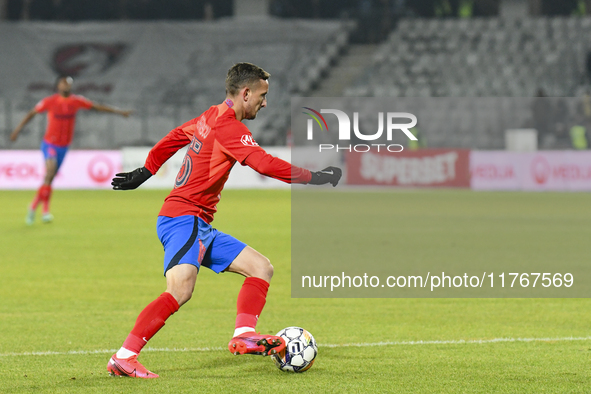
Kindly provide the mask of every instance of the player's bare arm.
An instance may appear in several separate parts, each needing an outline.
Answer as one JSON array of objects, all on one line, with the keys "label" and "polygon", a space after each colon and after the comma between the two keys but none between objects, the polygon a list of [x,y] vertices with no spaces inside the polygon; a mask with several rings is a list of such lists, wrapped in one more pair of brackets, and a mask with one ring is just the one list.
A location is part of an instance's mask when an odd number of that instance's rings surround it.
[{"label": "player's bare arm", "polygon": [[13,141],[13,142],[17,140],[19,134],[28,122],[30,122],[32,119],[37,113],[37,112],[33,107],[21,121],[13,131],[10,136],[10,140]]},{"label": "player's bare arm", "polygon": [[102,112],[112,113],[120,115],[124,117],[128,117],[129,115],[133,113],[133,111],[129,110],[124,110],[114,107],[102,104],[97,103],[93,103],[92,109],[97,111]]}]

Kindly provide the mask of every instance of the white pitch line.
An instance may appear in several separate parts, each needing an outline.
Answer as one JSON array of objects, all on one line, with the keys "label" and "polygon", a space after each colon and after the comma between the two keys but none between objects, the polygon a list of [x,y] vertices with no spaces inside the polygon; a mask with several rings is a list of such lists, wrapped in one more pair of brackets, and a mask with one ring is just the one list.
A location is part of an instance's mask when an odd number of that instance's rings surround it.
[{"label": "white pitch line", "polygon": [[584,341],[591,340],[591,337],[560,337],[556,338],[502,338],[484,339],[462,340],[439,340],[425,341],[421,340],[417,341],[389,341],[373,343],[362,343],[340,344],[327,344],[319,345],[319,347],[327,347],[331,348],[342,347],[363,347],[386,346],[420,345],[445,345],[468,344],[482,344],[508,342],[548,342],[571,341]]},{"label": "white pitch line", "polygon": [[[435,340],[425,341],[421,340],[417,341],[388,341],[372,343],[325,344],[319,344],[319,348],[364,347],[397,346],[428,345],[450,345],[473,344],[481,344],[511,342],[551,342],[574,341],[591,341],[591,337],[558,337],[554,338],[502,338],[484,339],[462,340]],[[79,355],[102,354],[110,354],[114,353],[119,349],[103,349],[101,350],[77,350],[64,352],[48,351],[43,351],[16,353],[0,353],[0,357],[40,356],[59,355]],[[226,348],[220,347],[182,348],[153,348],[149,347],[142,350],[145,352],[201,352],[222,351]]]},{"label": "white pitch line", "polygon": [[[120,349],[102,349],[98,350],[77,350],[64,352],[48,351],[41,351],[17,353],[0,353],[0,357],[4,357],[33,356],[60,355],[78,355],[101,354],[112,354],[118,351]],[[225,349],[220,347],[188,348],[153,348],[149,347],[142,350],[144,352],[198,352],[217,351],[221,351]]]}]

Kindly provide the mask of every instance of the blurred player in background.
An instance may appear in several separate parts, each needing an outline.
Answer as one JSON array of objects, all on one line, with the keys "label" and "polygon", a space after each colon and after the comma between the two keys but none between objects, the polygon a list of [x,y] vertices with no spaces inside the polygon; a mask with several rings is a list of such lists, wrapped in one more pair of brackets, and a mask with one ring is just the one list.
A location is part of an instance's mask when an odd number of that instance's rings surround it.
[{"label": "blurred player in background", "polygon": [[254,140],[243,120],[255,118],[259,110],[267,106],[266,96],[269,88],[269,74],[259,67],[249,63],[238,63],[229,70],[226,79],[226,101],[211,107],[198,117],[173,130],[152,148],[143,167],[128,173],[117,174],[112,183],[115,190],[135,189],[153,175],[175,153],[184,146],[189,145],[174,188],[165,200],[157,221],[157,233],[164,247],[164,272],[168,289],[141,311],[131,332],[118,352],[109,359],[107,368],[111,375],[144,378],[158,378],[138,362],[137,357],[143,347],[164,325],[166,320],[191,298],[200,266],[204,266],[216,272],[234,272],[246,277],[238,296],[235,332],[227,348],[234,354],[247,354],[270,355],[285,349],[284,340],[277,336],[256,334],[256,324],[266,302],[267,293],[273,273],[273,267],[265,256],[238,240],[213,228],[211,224],[221,192],[235,162],[249,166],[261,174],[289,183],[330,184],[336,186],[341,176],[341,170],[335,166],[316,172],[294,166],[265,152]]},{"label": "blurred player in background", "polygon": [[10,141],[16,141],[19,134],[27,123],[37,114],[43,112],[48,112],[47,129],[40,147],[44,156],[46,169],[44,181],[42,185],[38,190],[30,206],[25,220],[28,225],[33,224],[37,207],[41,202],[43,206],[42,222],[48,223],[53,220],[53,215],[49,212],[50,200],[52,191],[51,184],[64,159],[73,137],[77,110],[87,110],[91,109],[99,111],[112,113],[127,117],[132,112],[122,110],[109,106],[96,103],[89,100],[82,96],[71,94],[73,79],[68,76],[57,77],[56,84],[57,93],[43,99],[31,110],[27,114],[11,134]]}]

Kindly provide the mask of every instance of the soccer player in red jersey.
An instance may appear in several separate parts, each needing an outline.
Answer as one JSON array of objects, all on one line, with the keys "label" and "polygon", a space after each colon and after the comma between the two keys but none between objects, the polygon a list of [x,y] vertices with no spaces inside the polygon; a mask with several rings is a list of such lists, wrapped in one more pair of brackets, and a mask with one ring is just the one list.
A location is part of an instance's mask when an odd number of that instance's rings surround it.
[{"label": "soccer player in red jersey", "polygon": [[242,120],[255,118],[258,111],[267,105],[266,97],[269,87],[269,74],[259,67],[249,63],[238,63],[229,70],[226,79],[226,101],[211,107],[198,117],[174,129],[151,149],[144,166],[128,173],[117,174],[112,183],[114,190],[135,189],[149,178],[176,152],[184,146],[189,145],[183,164],[177,176],[174,188],[165,200],[157,221],[157,233],[164,247],[164,272],[167,286],[166,291],[145,307],[119,351],[109,359],[107,368],[111,375],[144,378],[158,378],[137,361],[137,357],[144,346],[164,325],[166,320],[191,298],[199,269],[203,266],[217,272],[235,272],[246,278],[238,295],[235,332],[227,347],[234,354],[248,354],[268,355],[277,353],[285,348],[284,340],[277,336],[256,334],[255,327],[266,301],[267,292],[273,273],[273,267],[265,256],[238,240],[213,228],[211,224],[221,192],[232,168],[236,162],[250,167],[262,174],[288,183],[331,184],[336,187],[342,173],[339,168],[329,167],[322,171],[312,172],[267,154],[255,141]]},{"label": "soccer player in red jersey", "polygon": [[29,208],[26,218],[27,225],[33,224],[37,207],[42,202],[43,208],[42,221],[46,223],[53,221],[53,216],[49,211],[50,200],[52,191],[51,184],[64,159],[73,137],[76,114],[78,110],[93,110],[118,114],[127,117],[132,112],[122,110],[109,106],[96,103],[89,100],[82,96],[71,94],[73,79],[67,76],[56,79],[57,93],[43,99],[32,108],[14,130],[9,138],[14,142],[23,128],[37,113],[47,112],[48,123],[41,147],[45,160],[46,171],[43,184],[38,190],[34,199]]}]

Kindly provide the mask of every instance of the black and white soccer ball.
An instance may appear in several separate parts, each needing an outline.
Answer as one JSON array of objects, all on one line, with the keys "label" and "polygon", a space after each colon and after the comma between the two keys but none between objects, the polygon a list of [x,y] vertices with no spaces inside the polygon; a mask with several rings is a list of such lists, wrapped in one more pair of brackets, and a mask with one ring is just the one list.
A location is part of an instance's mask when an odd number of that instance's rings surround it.
[{"label": "black and white soccer ball", "polygon": [[280,370],[292,372],[303,372],[307,370],[312,366],[318,351],[317,345],[313,336],[305,329],[298,327],[287,327],[276,334],[284,339],[286,343],[286,347],[284,351],[278,353],[272,356],[275,363]]}]

